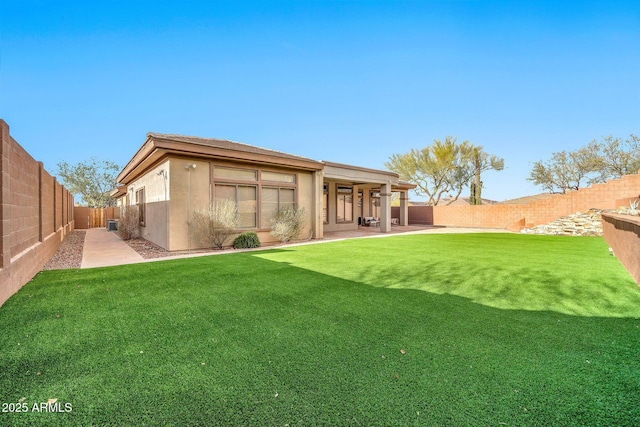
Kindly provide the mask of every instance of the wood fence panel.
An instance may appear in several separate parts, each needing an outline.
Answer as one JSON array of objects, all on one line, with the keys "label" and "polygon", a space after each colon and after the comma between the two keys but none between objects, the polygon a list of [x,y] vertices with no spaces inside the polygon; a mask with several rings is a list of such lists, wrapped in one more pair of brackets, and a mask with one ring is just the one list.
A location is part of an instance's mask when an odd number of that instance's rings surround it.
[{"label": "wood fence panel", "polygon": [[74,207],[74,216],[76,225],[75,229],[102,228],[106,228],[107,226],[108,220],[119,218],[119,208],[115,207],[100,208]]}]

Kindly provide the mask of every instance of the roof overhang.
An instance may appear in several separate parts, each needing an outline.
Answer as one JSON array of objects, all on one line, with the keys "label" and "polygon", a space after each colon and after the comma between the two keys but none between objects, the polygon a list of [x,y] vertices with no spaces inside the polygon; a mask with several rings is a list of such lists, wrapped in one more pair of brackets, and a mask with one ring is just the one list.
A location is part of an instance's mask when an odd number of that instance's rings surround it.
[{"label": "roof overhang", "polygon": [[[313,171],[323,170],[324,163],[295,156],[279,156],[278,152],[265,149],[261,152],[254,152],[213,146],[190,141],[188,142],[159,137],[153,134],[149,134],[145,142],[123,169],[117,177],[117,182],[127,185],[164,157],[171,156],[184,156],[194,158],[225,160],[289,168],[298,170]],[[242,147],[242,144],[234,143],[238,147]]]},{"label": "roof overhang", "polygon": [[120,185],[114,189],[110,192],[110,196],[115,199],[121,198],[127,194],[127,190],[126,186]]},{"label": "roof overhang", "polygon": [[381,170],[373,169],[327,161],[323,161],[325,167],[323,171],[324,177],[327,179],[364,184],[384,184],[389,183],[396,186],[399,182],[399,177],[397,173]]}]

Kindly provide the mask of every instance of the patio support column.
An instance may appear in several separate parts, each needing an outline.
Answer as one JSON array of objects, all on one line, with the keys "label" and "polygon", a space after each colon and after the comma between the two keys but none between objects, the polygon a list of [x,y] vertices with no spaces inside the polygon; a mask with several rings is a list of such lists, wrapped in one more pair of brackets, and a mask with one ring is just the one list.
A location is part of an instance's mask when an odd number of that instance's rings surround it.
[{"label": "patio support column", "polygon": [[401,191],[400,194],[400,212],[399,225],[401,226],[405,226],[409,225],[408,222],[408,192],[406,191]]},{"label": "patio support column", "polygon": [[312,174],[313,199],[312,203],[313,207],[313,211],[311,215],[311,223],[313,238],[316,239],[323,239],[323,195],[324,175],[323,171],[319,171]]},{"label": "patio support column", "polygon": [[381,215],[380,222],[381,232],[385,233],[389,233],[391,230],[391,184],[388,182],[382,185],[381,184],[380,199]]}]

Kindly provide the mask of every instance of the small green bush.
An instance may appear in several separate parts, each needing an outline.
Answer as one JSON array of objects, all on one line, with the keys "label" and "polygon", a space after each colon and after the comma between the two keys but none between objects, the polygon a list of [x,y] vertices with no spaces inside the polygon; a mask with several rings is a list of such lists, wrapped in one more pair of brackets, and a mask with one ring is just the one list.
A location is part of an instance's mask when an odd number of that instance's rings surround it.
[{"label": "small green bush", "polygon": [[233,243],[233,247],[236,249],[252,248],[256,248],[260,247],[260,241],[256,233],[251,231],[242,233],[234,239]]}]

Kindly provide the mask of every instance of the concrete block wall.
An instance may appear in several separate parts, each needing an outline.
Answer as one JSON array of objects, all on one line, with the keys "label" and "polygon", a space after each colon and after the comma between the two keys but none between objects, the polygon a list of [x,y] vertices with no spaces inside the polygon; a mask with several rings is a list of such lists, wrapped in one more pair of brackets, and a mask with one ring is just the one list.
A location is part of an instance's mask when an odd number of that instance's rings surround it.
[{"label": "concrete block wall", "polygon": [[603,236],[609,245],[613,250],[616,256],[638,284],[640,284],[640,218],[626,215],[608,214],[602,214]]},{"label": "concrete block wall", "polygon": [[35,160],[11,137],[8,125],[0,118],[0,213],[0,305],[16,292],[34,276],[55,253],[65,236],[73,230],[73,196],[44,169],[42,163]]},{"label": "concrete block wall", "polygon": [[620,201],[638,198],[640,194],[640,174],[632,174],[600,184],[595,184],[590,187],[581,189],[564,194],[558,194],[545,199],[526,204],[504,204],[472,206],[433,206],[433,224],[445,226],[492,228],[508,229],[514,231],[518,231],[524,227],[529,227],[550,222],[558,218],[579,212],[583,212],[591,208],[602,209],[615,209],[620,205]]}]

